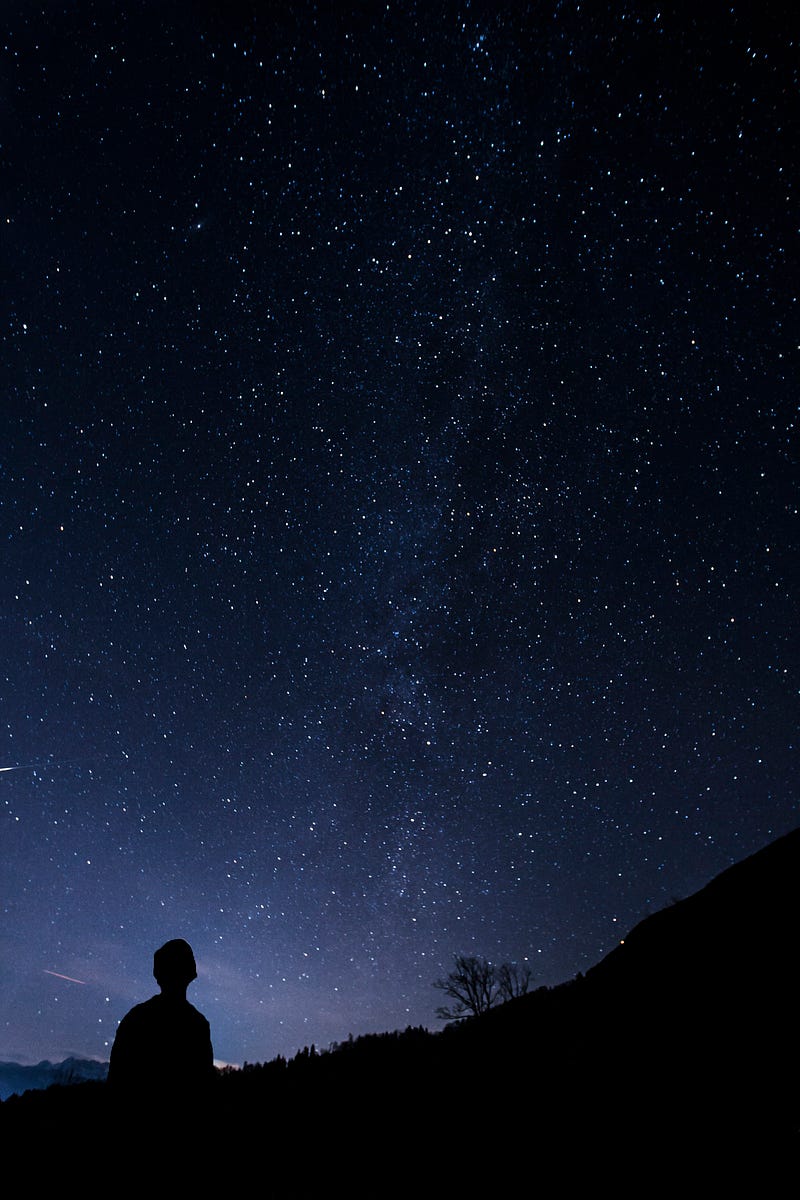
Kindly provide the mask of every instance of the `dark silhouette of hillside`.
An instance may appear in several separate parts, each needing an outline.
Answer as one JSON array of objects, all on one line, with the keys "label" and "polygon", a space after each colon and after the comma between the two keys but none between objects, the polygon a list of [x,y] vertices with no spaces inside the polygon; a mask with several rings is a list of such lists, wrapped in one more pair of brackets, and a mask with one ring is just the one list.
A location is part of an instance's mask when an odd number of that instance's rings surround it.
[{"label": "dark silhouette of hillside", "polygon": [[[267,1179],[276,1187],[308,1189],[335,1178],[355,1189],[388,1180],[398,1188],[449,1184],[455,1164],[468,1178],[466,1194],[497,1176],[523,1174],[533,1182],[591,1182],[602,1177],[640,1183],[648,1195],[672,1172],[711,1182],[756,1171],[761,1178],[795,1156],[799,1147],[796,959],[800,829],[720,875],[700,892],[642,921],[600,964],[567,984],[538,990],[436,1034],[420,1029],[355,1038],[321,1054],[308,1047],[294,1057],[220,1073],[213,1103],[214,1155],[229,1165],[268,1158]],[[0,1129],[63,1141],[72,1151],[90,1128],[113,1146],[114,1131],[107,1128],[104,1084],[87,1085],[12,1098],[0,1106]]]},{"label": "dark silhouette of hillside", "polygon": [[639,1144],[728,1155],[776,1153],[797,1144],[800,1110],[796,1093],[798,1054],[796,1025],[800,989],[797,972],[797,926],[800,885],[800,833],[798,829],[721,874],[696,894],[642,921],[610,954],[584,976],[552,990],[541,989],[487,1014],[470,1032],[486,1055],[515,1052],[518,1062],[548,1079],[557,1093],[563,1072],[580,1081],[580,1101],[584,1121],[602,1142],[619,1131]]}]

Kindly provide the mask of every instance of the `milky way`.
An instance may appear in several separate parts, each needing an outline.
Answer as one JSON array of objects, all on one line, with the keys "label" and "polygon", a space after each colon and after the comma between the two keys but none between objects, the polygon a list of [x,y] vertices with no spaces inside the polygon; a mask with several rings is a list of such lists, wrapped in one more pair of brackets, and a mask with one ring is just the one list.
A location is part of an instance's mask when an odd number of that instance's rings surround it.
[{"label": "milky way", "polygon": [[220,1061],[259,1060],[366,1031],[436,1024],[433,982],[461,952],[530,964],[536,984],[554,984],[590,967],[638,921],[796,825],[797,654],[791,572],[796,563],[795,306],[796,30],[785,6],[386,4],[338,5],[95,5],[9,5],[0,56],[3,363],[0,818],[2,881],[0,1058],[107,1057],[117,1021],[152,990],[152,950],[172,936],[192,942],[201,972],[190,996],[208,1017]]}]

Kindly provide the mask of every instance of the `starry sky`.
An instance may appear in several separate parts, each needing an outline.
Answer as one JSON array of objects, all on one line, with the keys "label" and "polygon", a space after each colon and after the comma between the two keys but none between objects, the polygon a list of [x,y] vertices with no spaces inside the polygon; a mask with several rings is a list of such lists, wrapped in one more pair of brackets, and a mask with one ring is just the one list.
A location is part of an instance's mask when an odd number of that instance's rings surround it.
[{"label": "starry sky", "polygon": [[152,991],[152,950],[172,936],[192,942],[200,970],[189,997],[208,1016],[219,1061],[258,1061],[371,1031],[437,1024],[435,980],[460,952],[530,964],[535,984],[555,984],[596,963],[633,925],[796,825],[797,652],[791,574],[797,551],[796,396],[796,30],[788,4],[376,3],[32,3],[6,2],[0,41],[0,235],[2,374],[0,641],[0,1059],[107,1057],[117,1021]]}]

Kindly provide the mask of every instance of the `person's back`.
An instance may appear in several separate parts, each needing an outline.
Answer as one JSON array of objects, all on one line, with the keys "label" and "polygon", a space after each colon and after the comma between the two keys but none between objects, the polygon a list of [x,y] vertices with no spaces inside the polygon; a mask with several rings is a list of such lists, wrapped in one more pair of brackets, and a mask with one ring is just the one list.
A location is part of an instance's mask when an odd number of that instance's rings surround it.
[{"label": "person's back", "polygon": [[173,1118],[193,1117],[207,1106],[215,1075],[209,1025],[206,1019],[186,998],[186,989],[196,976],[196,967],[191,946],[179,938],[161,947],[155,954],[153,972],[162,992],[130,1010],[119,1025],[111,1053],[108,1081],[114,1100],[127,1116],[145,1120],[168,1111]]}]

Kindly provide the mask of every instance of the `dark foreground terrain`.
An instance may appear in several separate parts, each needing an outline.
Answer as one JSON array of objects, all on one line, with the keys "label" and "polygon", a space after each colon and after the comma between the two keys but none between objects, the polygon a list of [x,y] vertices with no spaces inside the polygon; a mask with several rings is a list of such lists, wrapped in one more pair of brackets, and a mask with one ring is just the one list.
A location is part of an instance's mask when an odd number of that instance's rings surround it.
[{"label": "dark foreground terrain", "polygon": [[645,920],[594,969],[561,987],[539,990],[435,1035],[420,1029],[356,1039],[321,1055],[307,1049],[288,1062],[281,1059],[220,1075],[212,1102],[193,1114],[161,1108],[129,1115],[115,1110],[104,1083],[87,1083],[12,1097],[0,1106],[0,1130],[8,1161],[44,1180],[80,1182],[90,1191],[125,1181],[163,1189],[184,1185],[245,1186],[301,1197],[332,1185],[363,1195],[497,1192],[508,1186],[571,1186],[603,1181],[644,1195],[749,1180],[766,1195],[779,1194],[784,1172],[796,1168],[799,1134],[797,931],[800,831],[795,831],[718,877],[702,891]]}]

